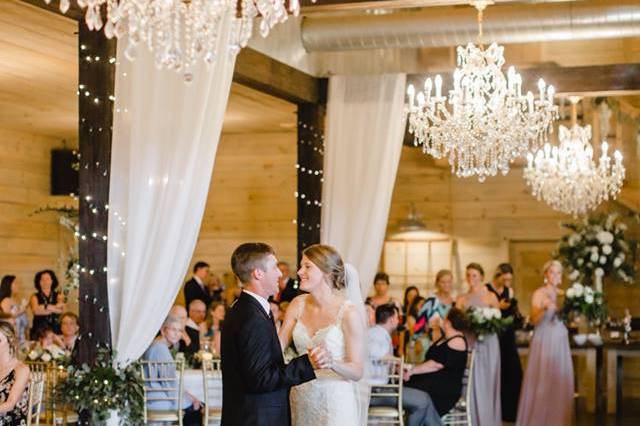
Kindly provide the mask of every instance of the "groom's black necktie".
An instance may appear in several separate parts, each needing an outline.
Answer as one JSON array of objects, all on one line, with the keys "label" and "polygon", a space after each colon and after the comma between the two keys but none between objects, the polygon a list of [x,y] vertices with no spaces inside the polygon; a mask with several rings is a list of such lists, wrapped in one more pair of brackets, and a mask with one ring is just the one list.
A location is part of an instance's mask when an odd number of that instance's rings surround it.
[{"label": "groom's black necktie", "polygon": [[275,325],[275,321],[274,318],[273,313],[270,309],[269,311],[269,318],[274,325]]}]

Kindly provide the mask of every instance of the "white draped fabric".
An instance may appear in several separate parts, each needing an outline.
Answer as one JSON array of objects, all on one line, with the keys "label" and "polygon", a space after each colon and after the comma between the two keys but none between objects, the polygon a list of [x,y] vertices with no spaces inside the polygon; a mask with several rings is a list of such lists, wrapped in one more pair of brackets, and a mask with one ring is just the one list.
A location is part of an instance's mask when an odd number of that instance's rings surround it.
[{"label": "white draped fabric", "polygon": [[335,247],[341,254],[346,262],[353,264],[360,273],[362,293],[365,297],[370,290],[378,265],[384,240],[392,194],[405,130],[404,97],[406,74],[369,76],[335,76],[330,78],[325,142],[324,179],[322,194],[321,242]]},{"label": "white draped fabric", "polygon": [[223,29],[216,48],[217,60],[210,69],[202,61],[194,67],[194,80],[187,85],[180,73],[157,69],[152,55],[142,48],[132,63],[123,56],[126,43],[119,43],[109,201],[108,281],[112,339],[119,361],[134,360],[141,356],[156,335],[178,292],[194,250],[204,210],[236,59],[227,52],[231,27],[229,19],[221,19]]}]

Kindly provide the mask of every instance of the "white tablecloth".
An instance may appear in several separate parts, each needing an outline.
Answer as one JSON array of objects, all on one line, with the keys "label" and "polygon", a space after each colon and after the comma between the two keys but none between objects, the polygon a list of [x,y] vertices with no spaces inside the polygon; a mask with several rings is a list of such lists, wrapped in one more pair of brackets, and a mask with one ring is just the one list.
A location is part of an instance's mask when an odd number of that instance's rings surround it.
[{"label": "white tablecloth", "polygon": [[205,402],[209,407],[222,407],[222,380],[220,372],[213,372],[218,377],[209,380],[209,401],[205,401],[203,382],[202,371],[203,370],[187,369],[184,371],[183,382],[183,389],[201,401]]}]

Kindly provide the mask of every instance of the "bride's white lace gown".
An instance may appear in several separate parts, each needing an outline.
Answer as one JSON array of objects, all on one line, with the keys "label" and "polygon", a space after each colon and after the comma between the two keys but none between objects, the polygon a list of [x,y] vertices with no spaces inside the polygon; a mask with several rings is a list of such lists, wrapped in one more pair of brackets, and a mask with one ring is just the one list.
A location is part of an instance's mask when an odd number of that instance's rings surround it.
[{"label": "bride's white lace gown", "polygon": [[[317,379],[292,388],[291,392],[292,426],[357,426],[359,422],[358,406],[355,382],[347,380],[330,370],[318,370],[316,373]],[[352,303],[346,300],[341,306],[338,314],[334,323],[317,331],[314,335],[310,336],[305,326],[299,319],[304,307],[304,302],[296,317],[296,322],[291,335],[297,351],[300,355],[306,354],[309,349],[323,343],[335,360],[343,360],[346,352],[345,341],[341,325],[345,310]]]}]

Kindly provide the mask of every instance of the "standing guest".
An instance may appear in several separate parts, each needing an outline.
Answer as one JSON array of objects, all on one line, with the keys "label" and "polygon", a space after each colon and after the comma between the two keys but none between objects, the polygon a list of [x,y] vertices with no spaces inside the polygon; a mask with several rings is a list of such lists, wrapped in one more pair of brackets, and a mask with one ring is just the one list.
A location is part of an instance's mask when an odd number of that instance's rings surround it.
[{"label": "standing guest", "polygon": [[42,270],[35,274],[34,283],[37,292],[31,296],[30,302],[30,306],[33,313],[33,322],[30,335],[33,341],[39,328],[46,326],[50,327],[56,333],[60,334],[59,315],[65,311],[65,304],[62,297],[56,290],[58,286],[58,280],[55,274],[52,270]]},{"label": "standing guest", "polygon": [[567,426],[572,424],[574,383],[573,368],[567,329],[557,315],[557,300],[558,288],[562,282],[562,265],[556,260],[550,260],[543,267],[544,285],[533,292],[531,307],[531,320],[536,326],[530,347],[528,362],[520,399],[516,425],[523,426],[543,425],[548,426]]},{"label": "standing guest", "polygon": [[[473,426],[500,426],[502,415],[500,394],[500,348],[497,335],[495,334],[485,335],[482,340],[475,340],[475,353],[471,394],[471,418]],[[466,268],[466,279],[470,290],[456,300],[456,306],[464,311],[471,307],[483,308],[488,307],[499,309],[499,302],[495,295],[489,291],[483,283],[484,273],[482,266],[476,263],[470,263]]]},{"label": "standing guest", "polygon": [[61,337],[62,349],[69,352],[73,352],[74,350],[79,329],[79,318],[75,313],[71,312],[66,312],[61,315],[60,319],[61,327]]},{"label": "standing guest", "polygon": [[24,298],[20,304],[17,299],[19,291],[19,281],[15,275],[7,275],[2,278],[0,285],[0,311],[10,314],[15,324],[19,343],[20,345],[24,343],[26,339],[25,335],[28,324],[28,320],[26,312],[27,302]]},{"label": "standing guest", "polygon": [[431,341],[438,341],[443,333],[443,321],[446,316],[453,305],[455,300],[452,294],[453,286],[453,275],[450,270],[443,269],[438,271],[435,282],[436,292],[434,297],[429,298],[425,304],[426,308],[424,311],[430,332]]},{"label": "standing guest", "polygon": [[511,423],[516,421],[518,403],[522,381],[523,372],[516,344],[515,329],[517,320],[519,316],[517,301],[514,296],[514,292],[511,286],[513,279],[513,267],[507,263],[502,263],[497,267],[492,283],[487,284],[487,288],[498,297],[502,318],[513,318],[513,322],[499,337],[501,365],[501,391],[502,421]]},{"label": "standing guest", "polygon": [[[169,316],[165,320],[161,328],[160,333],[154,340],[151,345],[143,355],[143,360],[162,362],[173,361],[170,348],[179,342],[184,327],[181,319]],[[155,380],[148,383],[150,387],[160,389],[157,391],[153,391],[150,396],[157,399],[148,401],[147,408],[151,410],[174,410],[178,409],[174,401],[158,399],[159,398],[176,398],[176,384],[170,381]],[[182,407],[186,409],[184,415],[184,424],[191,426],[199,425],[201,421],[201,417],[199,414],[201,404],[199,400],[185,391],[181,399]],[[168,369],[159,369],[156,371],[148,371],[147,374],[152,377],[162,371],[163,375],[156,378],[176,377],[175,370],[171,371]],[[168,389],[162,392],[162,388]]]},{"label": "standing guest", "polygon": [[0,426],[22,426],[26,425],[28,409],[28,394],[29,368],[17,359],[18,347],[18,340],[14,327],[9,323],[5,321],[0,321]]},{"label": "standing guest", "polygon": [[414,286],[410,286],[405,289],[403,300],[402,311],[402,316],[401,321],[405,322],[410,309],[411,305],[416,297],[420,296],[418,288]]},{"label": "standing guest", "polygon": [[185,304],[188,308],[193,300],[201,300],[205,305],[205,312],[211,301],[211,296],[206,286],[205,281],[209,274],[209,266],[206,262],[198,261],[193,268],[193,275],[191,279],[185,283],[184,290]]},{"label": "standing guest", "polygon": [[392,297],[388,293],[390,283],[388,273],[380,272],[375,275],[374,280],[374,287],[375,293],[372,297],[368,298],[369,301],[374,308],[376,308],[381,305],[391,303],[398,307],[399,310],[401,307],[397,301]]},{"label": "standing guest", "polygon": [[207,281],[207,290],[209,294],[210,298],[212,302],[218,302],[222,301],[223,297],[223,293],[225,289],[219,277],[215,274],[211,273]]},{"label": "standing guest", "polygon": [[[368,366],[369,372],[369,383],[373,386],[382,386],[388,384],[388,372],[385,364],[376,362],[393,356],[393,351],[391,335],[397,328],[399,324],[399,316],[397,308],[393,305],[387,304],[378,307],[375,312],[376,320],[376,325],[370,328],[367,335],[370,359],[375,361]],[[420,390],[404,387],[402,394],[402,405],[408,416],[407,426],[436,426],[441,424],[440,419],[428,394]],[[395,404],[394,398],[382,397],[371,397],[370,406],[387,406]]]},{"label": "standing guest", "polygon": [[211,340],[215,354],[220,354],[220,347],[222,326],[225,316],[226,310],[224,304],[221,302],[212,302],[207,319],[200,324],[200,334],[206,338]]},{"label": "standing guest", "polygon": [[[410,389],[419,389],[427,393],[435,406],[438,416],[442,416],[451,410],[459,399],[462,393],[463,377],[467,362],[467,342],[463,332],[468,329],[468,321],[465,314],[458,309],[452,308],[443,321],[444,335],[430,347],[423,362],[409,370],[405,375],[406,386],[403,390],[403,394]],[[428,426],[439,424],[435,420],[431,422],[427,421]]]},{"label": "standing guest", "polygon": [[181,335],[178,346],[178,351],[184,354],[187,359],[191,359],[200,349],[200,345],[199,330],[196,334],[190,329],[186,327],[188,316],[187,311],[182,305],[174,305],[171,309],[168,315],[169,316],[179,319],[183,324]]},{"label": "standing guest", "polygon": [[288,263],[280,260],[277,265],[282,274],[278,281],[279,288],[278,293],[274,296],[274,300],[278,302],[290,302],[297,296],[303,293],[299,288],[299,282],[291,278],[291,271]]}]

